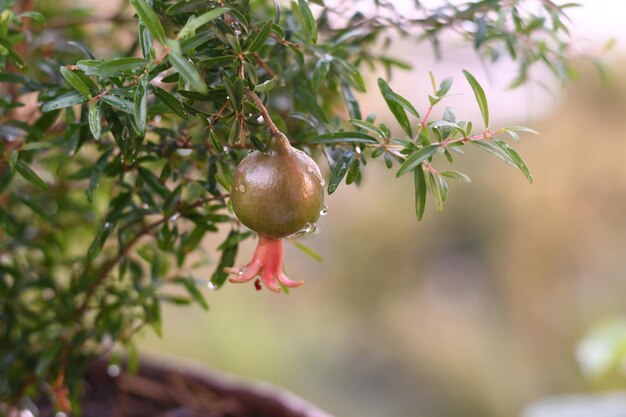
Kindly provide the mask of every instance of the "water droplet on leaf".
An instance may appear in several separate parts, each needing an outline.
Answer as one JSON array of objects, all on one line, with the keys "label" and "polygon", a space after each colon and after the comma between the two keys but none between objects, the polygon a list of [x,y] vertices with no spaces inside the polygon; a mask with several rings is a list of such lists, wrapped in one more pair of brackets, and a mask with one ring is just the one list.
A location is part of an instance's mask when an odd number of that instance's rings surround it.
[{"label": "water droplet on leaf", "polygon": [[120,375],[121,371],[119,366],[114,364],[112,364],[107,367],[107,373],[110,377],[114,378]]}]

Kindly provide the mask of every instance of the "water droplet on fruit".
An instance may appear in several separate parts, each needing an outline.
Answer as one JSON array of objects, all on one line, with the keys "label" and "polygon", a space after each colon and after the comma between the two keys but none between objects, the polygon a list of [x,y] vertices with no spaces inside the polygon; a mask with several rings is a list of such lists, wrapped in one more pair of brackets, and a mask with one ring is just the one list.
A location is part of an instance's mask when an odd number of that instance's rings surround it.
[{"label": "water droplet on fruit", "polygon": [[320,215],[323,216],[327,214],[328,212],[328,208],[326,204],[324,204],[320,212]]},{"label": "water droplet on fruit", "polygon": [[303,228],[293,234],[286,237],[288,239],[297,239],[302,237],[306,234],[315,232],[318,226],[314,223],[307,223]]},{"label": "water droplet on fruit", "polygon": [[240,184],[242,185],[239,185],[238,190],[239,191],[242,193],[245,193],[246,191],[246,186],[244,184]]},{"label": "water droplet on fruit", "polygon": [[114,364],[112,364],[107,367],[107,373],[110,377],[114,378],[120,375],[121,371],[119,366]]},{"label": "water droplet on fruit", "polygon": [[326,185],[324,184],[326,184],[324,179],[321,179],[320,184],[322,187]]}]

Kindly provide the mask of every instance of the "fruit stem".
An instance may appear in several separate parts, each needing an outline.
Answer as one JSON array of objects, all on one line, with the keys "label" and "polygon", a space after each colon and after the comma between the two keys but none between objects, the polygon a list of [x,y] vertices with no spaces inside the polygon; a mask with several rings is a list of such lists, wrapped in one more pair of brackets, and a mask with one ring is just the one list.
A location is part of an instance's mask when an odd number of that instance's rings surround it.
[{"label": "fruit stem", "polygon": [[251,90],[246,89],[246,96],[257,106],[260,111],[263,118],[269,130],[272,135],[276,135],[281,134],[280,130],[278,128],[271,118],[268,111],[263,102],[256,93]]}]

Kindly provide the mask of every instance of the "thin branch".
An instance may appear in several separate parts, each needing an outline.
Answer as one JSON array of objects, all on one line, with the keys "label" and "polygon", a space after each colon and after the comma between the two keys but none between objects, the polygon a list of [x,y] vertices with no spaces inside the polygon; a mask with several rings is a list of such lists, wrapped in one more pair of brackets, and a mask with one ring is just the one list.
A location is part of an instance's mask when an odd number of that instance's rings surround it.
[{"label": "thin branch", "polygon": [[256,106],[260,111],[269,130],[272,135],[276,135],[281,133],[279,129],[270,117],[269,112],[261,100],[256,93],[251,90],[246,89],[246,95]]},{"label": "thin branch", "polygon": [[60,29],[77,25],[95,24],[102,23],[109,23],[113,24],[124,23],[135,21],[135,19],[128,17],[123,16],[119,14],[116,14],[111,16],[90,16],[82,18],[66,18],[55,20],[50,21],[47,25],[45,25],[44,29]]},{"label": "thin branch", "polygon": [[253,56],[258,64],[263,68],[269,77],[274,78],[276,75],[272,69],[267,65],[266,61],[261,58],[259,54],[255,51],[254,53],[253,51]]},{"label": "thin branch", "polygon": [[[129,242],[124,245],[119,247],[117,254],[103,266],[94,282],[87,289],[83,300],[79,307],[74,312],[73,318],[78,319],[87,309],[89,301],[96,291],[105,280],[113,269],[128,253],[133,246],[144,236],[148,234],[167,221],[172,216],[163,216],[162,218],[151,223],[143,227]],[[227,195],[213,196],[201,199],[187,206],[178,209],[176,213],[179,213],[199,207],[208,202],[219,199],[223,199]]]}]

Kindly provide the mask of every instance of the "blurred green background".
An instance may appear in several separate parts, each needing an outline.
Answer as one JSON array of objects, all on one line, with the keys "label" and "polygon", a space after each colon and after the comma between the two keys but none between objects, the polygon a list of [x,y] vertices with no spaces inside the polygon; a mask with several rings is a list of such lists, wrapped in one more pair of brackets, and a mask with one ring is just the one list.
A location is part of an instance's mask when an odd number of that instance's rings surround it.
[{"label": "blurred green background", "polygon": [[[394,173],[372,162],[362,188],[342,187],[328,199],[329,213],[319,224],[319,233],[305,240],[325,258],[319,264],[288,244],[285,265],[290,276],[306,280],[306,286],[286,297],[254,290],[253,286],[228,285],[218,292],[206,291],[211,308],[209,314],[195,309],[167,308],[163,340],[146,333],[140,344],[143,352],[197,360],[219,370],[268,381],[286,387],[338,416],[380,417],[517,416],[525,404],[547,395],[621,387],[619,379],[588,380],[582,376],[575,358],[576,345],[589,329],[605,320],[625,314],[626,274],[626,167],[622,161],[626,151],[626,82],[615,78],[608,89],[589,70],[589,76],[563,92],[557,106],[531,126],[541,132],[541,136],[527,138],[519,149],[534,172],[535,182],[530,186],[518,172],[485,154],[470,149],[457,167],[472,176],[472,184],[453,184],[445,211],[438,215],[430,205],[424,222],[415,222],[410,182],[394,180]],[[244,262],[254,248],[250,244],[238,259]]]},{"label": "blurred green background", "polygon": [[[424,222],[415,221],[411,178],[398,179],[377,160],[368,165],[361,189],[343,185],[327,201],[330,211],[318,224],[318,233],[303,240],[325,258],[320,264],[287,243],[285,262],[289,277],[306,280],[306,285],[287,296],[254,290],[252,285],[227,285],[220,291],[205,290],[211,309],[208,313],[194,308],[166,307],[163,340],[148,332],[139,336],[140,352],[183,363],[199,362],[211,368],[280,385],[313,402],[338,417],[480,417],[517,416],[527,403],[548,395],[623,387],[626,380],[615,375],[597,379],[584,378],[576,359],[576,347],[584,335],[597,324],[626,314],[626,269],[626,116],[626,80],[621,72],[623,61],[613,60],[613,77],[607,89],[588,65],[582,65],[580,82],[563,89],[551,84],[548,94],[536,84],[526,89],[506,92],[503,86],[515,76],[507,64],[485,68],[471,51],[457,47],[453,38],[441,62],[435,61],[429,48],[397,43],[391,55],[415,61],[414,72],[393,75],[392,88],[414,99],[420,111],[425,111],[429,69],[441,78],[452,74],[458,83],[452,88],[465,94],[451,99],[460,119],[481,119],[468,86],[463,85],[460,68],[470,69],[485,82],[495,125],[523,124],[539,131],[541,136],[525,137],[519,149],[536,178],[532,186],[515,170],[481,151],[470,148],[454,167],[472,176],[472,184],[451,184],[450,197],[441,215],[429,204]],[[373,82],[378,74],[371,74],[369,95],[364,98],[364,113],[376,112],[387,118]],[[94,47],[98,54],[111,55],[110,24],[90,26],[104,41]],[[119,2],[76,1],[72,4],[103,8],[104,15],[117,11]],[[241,250],[238,262],[243,264],[253,253],[252,241]],[[207,257],[218,243],[205,241]],[[585,21],[585,12],[577,14],[572,26]],[[599,28],[599,38],[610,38]]]}]

